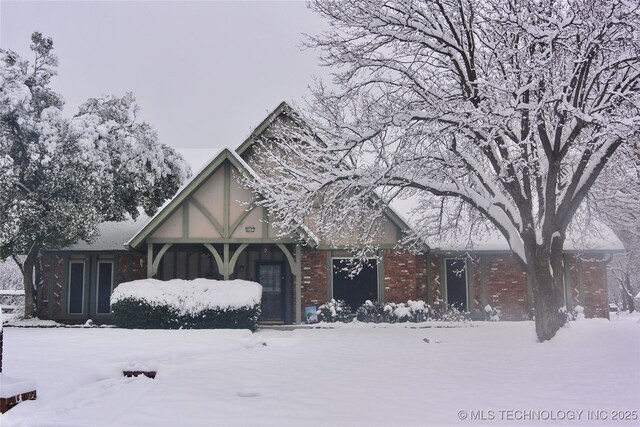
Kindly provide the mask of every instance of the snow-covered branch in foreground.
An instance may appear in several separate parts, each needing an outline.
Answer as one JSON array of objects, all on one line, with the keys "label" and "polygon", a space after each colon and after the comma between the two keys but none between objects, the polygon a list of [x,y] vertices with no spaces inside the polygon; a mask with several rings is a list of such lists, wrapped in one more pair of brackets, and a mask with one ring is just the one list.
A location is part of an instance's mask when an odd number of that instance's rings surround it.
[{"label": "snow-covered branch in foreground", "polygon": [[[310,7],[330,21],[331,31],[309,41],[310,46],[320,51],[325,65],[334,68],[335,91],[319,85],[303,119],[314,132],[283,126],[276,143],[264,144],[263,163],[275,172],[259,191],[266,196],[266,206],[290,211],[278,219],[282,227],[295,226],[295,218],[307,219],[314,202],[322,211],[318,218],[328,229],[340,226],[343,218],[358,211],[371,194],[380,194],[384,202],[407,189],[432,196],[419,198],[425,202],[436,196],[458,201],[471,208],[502,233],[535,283],[538,337],[542,340],[551,338],[564,320],[559,310],[562,299],[561,277],[562,253],[567,228],[608,161],[618,148],[637,138],[640,127],[640,72],[639,7],[638,2],[616,1],[533,2],[484,0],[388,1],[362,1],[344,2],[319,0]],[[435,230],[427,228],[417,231],[427,237]]]}]

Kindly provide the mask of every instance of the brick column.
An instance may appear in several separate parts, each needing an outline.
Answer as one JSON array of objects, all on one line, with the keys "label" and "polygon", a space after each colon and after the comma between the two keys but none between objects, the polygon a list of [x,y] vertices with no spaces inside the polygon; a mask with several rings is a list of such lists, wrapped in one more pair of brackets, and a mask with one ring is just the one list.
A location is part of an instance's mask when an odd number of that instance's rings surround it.
[{"label": "brick column", "polygon": [[305,246],[301,250],[301,292],[302,306],[319,305],[323,304],[327,298],[327,255],[326,251],[315,250]]}]

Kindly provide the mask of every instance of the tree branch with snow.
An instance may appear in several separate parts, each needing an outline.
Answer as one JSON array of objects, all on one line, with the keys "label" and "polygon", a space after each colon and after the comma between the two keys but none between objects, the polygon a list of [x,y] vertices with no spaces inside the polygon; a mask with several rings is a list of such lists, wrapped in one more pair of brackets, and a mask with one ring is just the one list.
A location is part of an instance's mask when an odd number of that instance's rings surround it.
[{"label": "tree branch with snow", "polygon": [[[478,215],[500,231],[534,283],[537,334],[540,341],[550,339],[565,322],[562,306],[562,252],[568,227],[609,160],[618,149],[638,137],[640,77],[639,5],[635,2],[603,1],[544,2],[452,0],[391,2],[385,1],[340,2],[321,0],[311,3],[311,8],[328,20],[332,30],[307,42],[321,53],[323,64],[333,69],[335,89],[319,84],[302,118],[311,131],[282,126],[276,149],[263,149],[264,164],[278,170],[258,188],[273,211],[291,210],[278,219],[280,226],[294,226],[297,219],[308,218],[313,201],[322,196],[325,202],[318,217],[327,229],[341,225],[342,218],[359,211],[367,195],[380,194],[385,203],[407,191],[417,193],[425,207],[421,224],[434,225],[431,199],[445,197],[447,206],[469,211],[467,225],[476,224]],[[416,231],[426,239],[438,230],[431,226]]]}]

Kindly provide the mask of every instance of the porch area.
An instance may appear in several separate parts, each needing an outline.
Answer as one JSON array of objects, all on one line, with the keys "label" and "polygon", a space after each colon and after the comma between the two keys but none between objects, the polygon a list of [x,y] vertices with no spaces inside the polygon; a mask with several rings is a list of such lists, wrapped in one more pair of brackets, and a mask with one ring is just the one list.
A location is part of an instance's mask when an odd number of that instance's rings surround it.
[{"label": "porch area", "polygon": [[230,280],[239,279],[259,282],[263,286],[261,324],[300,324],[302,315],[301,298],[301,251],[300,244],[266,243],[174,243],[158,244],[148,243],[147,248],[147,277],[153,277],[161,280],[205,278],[219,280]]}]

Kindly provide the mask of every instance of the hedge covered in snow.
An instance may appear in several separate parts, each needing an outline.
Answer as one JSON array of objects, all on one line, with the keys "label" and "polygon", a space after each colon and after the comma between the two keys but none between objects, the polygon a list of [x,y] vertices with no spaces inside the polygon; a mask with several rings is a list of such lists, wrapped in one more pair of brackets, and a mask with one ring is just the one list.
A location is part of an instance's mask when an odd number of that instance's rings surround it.
[{"label": "hedge covered in snow", "polygon": [[167,329],[189,328],[196,329],[212,328],[257,329],[257,324],[260,313],[260,304],[262,289],[260,284],[243,280],[219,281],[206,279],[184,280],[179,279],[164,281],[153,279],[144,279],[120,284],[114,291],[111,297],[112,320],[116,326],[126,328],[152,329],[156,328]]},{"label": "hedge covered in snow", "polygon": [[[409,300],[405,303],[396,303],[392,302],[384,303],[368,300],[354,312],[356,321],[367,323],[398,323],[411,322],[415,323],[427,321],[465,321],[465,315],[454,307],[441,300],[437,300],[432,306],[421,300],[414,301]],[[353,317],[349,305],[343,301],[332,299],[319,307],[319,317],[321,321],[330,323],[351,321]]]}]

